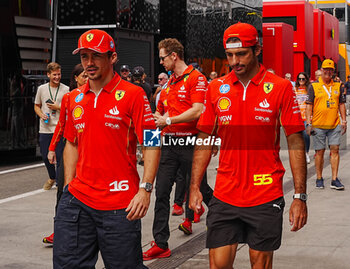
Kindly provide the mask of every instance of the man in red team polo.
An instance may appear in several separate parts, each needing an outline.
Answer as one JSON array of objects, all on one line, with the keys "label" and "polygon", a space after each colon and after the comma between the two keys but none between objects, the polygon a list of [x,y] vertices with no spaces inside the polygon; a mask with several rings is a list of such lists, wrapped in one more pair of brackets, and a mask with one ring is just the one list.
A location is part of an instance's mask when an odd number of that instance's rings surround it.
[{"label": "man in red team polo", "polygon": [[124,80],[117,74],[113,72],[113,65],[117,60],[114,41],[106,32],[97,29],[88,31],[81,35],[78,42],[78,47],[72,54],[80,53],[81,62],[89,78],[88,83],[80,88],[82,92],[74,91],[69,96],[67,107],[67,120],[64,135],[67,141],[64,153],[65,187],[55,219],[55,237],[53,253],[54,268],[94,268],[100,251],[106,268],[145,268],[142,258],[141,237],[141,223],[140,218],[144,217],[149,207],[152,185],[157,169],[159,158],[159,149],[152,147],[145,150],[144,174],[141,183],[136,168],[136,141],[143,143],[143,133],[156,128],[148,100],[143,89]]},{"label": "man in red team polo", "polygon": [[[154,214],[153,229],[154,242],[151,243],[151,248],[147,251],[143,253],[144,260],[148,260],[167,257],[171,255],[171,251],[168,247],[168,240],[170,236],[169,226],[170,204],[170,195],[176,174],[179,168],[181,169],[183,178],[187,180],[186,185],[188,191],[191,170],[193,151],[193,146],[188,141],[195,141],[195,137],[198,132],[196,126],[198,119],[202,113],[207,83],[205,76],[192,66],[187,66],[184,60],[184,48],[178,40],[173,38],[167,38],[158,43],[160,62],[167,71],[172,71],[173,73],[169,80],[163,96],[158,104],[158,111],[155,115],[157,126],[164,127],[162,134],[164,138],[161,151],[161,159],[157,175],[156,188],[156,198]],[[188,208],[188,198],[186,205],[186,218],[184,222],[179,225],[179,229],[187,235],[192,234],[192,222],[194,219],[193,211]],[[212,189],[208,186],[206,176],[202,182],[201,187],[205,202],[207,206],[212,196]],[[200,214],[205,210],[202,206]],[[159,110],[161,106],[166,106],[160,110]]]},{"label": "man in red team polo", "polygon": [[[282,181],[285,170],[279,157],[280,126],[283,126],[287,138],[290,162],[294,182],[295,192],[289,215],[292,231],[297,231],[305,225],[307,220],[306,193],[306,163],[303,137],[301,132],[304,128],[297,102],[290,82],[267,71],[257,60],[261,50],[256,29],[251,25],[243,23],[237,23],[226,29],[223,40],[228,62],[233,70],[228,75],[214,80],[209,84],[206,96],[206,108],[200,118],[197,127],[200,131],[198,138],[204,139],[210,135],[216,135],[221,138],[220,158],[213,198],[210,204],[207,219],[207,246],[209,250],[210,264],[211,268],[232,268],[238,244],[244,242],[248,244],[251,264],[251,268],[272,268],[273,251],[279,248],[281,242],[283,209],[285,204],[283,196]],[[193,159],[190,193],[190,207],[198,212],[202,199],[202,195],[199,190],[200,182],[211,157],[211,148],[207,146],[196,146]]]}]

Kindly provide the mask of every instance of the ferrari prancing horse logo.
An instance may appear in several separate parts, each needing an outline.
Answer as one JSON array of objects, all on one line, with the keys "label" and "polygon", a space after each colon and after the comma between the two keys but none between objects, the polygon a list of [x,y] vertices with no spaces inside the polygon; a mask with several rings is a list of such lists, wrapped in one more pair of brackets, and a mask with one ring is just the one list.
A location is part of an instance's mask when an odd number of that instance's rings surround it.
[{"label": "ferrari prancing horse logo", "polygon": [[274,84],[273,83],[265,82],[263,88],[264,88],[264,92],[267,94],[271,92],[273,88]]},{"label": "ferrari prancing horse logo", "polygon": [[93,39],[94,35],[91,33],[90,33],[86,36],[86,40],[89,42]]},{"label": "ferrari prancing horse logo", "polygon": [[117,92],[116,90],[115,97],[117,101],[119,101],[124,97],[125,93],[126,92],[122,90],[118,90]]}]

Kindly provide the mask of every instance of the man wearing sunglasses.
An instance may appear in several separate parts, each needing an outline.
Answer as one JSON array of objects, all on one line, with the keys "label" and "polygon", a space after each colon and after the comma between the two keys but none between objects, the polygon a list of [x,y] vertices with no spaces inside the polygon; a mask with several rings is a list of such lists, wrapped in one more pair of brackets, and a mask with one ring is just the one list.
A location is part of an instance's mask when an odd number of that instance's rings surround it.
[{"label": "man wearing sunglasses", "polygon": [[[315,163],[317,177],[316,182],[316,188],[324,189],[324,180],[322,176],[324,160],[324,155],[327,138],[331,154],[330,159],[332,173],[331,188],[337,190],[343,190],[344,186],[338,178],[339,157],[339,148],[341,135],[345,133],[347,128],[346,113],[345,104],[346,100],[344,92],[342,92],[340,82],[334,82],[332,78],[335,70],[334,63],[332,59],[325,59],[322,64],[322,74],[318,81],[311,84],[308,90],[306,114],[306,131],[308,135],[314,134],[313,138],[314,148],[316,152]],[[339,112],[342,120],[340,122]]]},{"label": "man wearing sunglasses", "polygon": [[[164,66],[165,70],[173,72],[168,81],[167,88],[162,91],[155,115],[156,123],[157,127],[163,128],[162,133],[164,142],[161,149],[161,160],[157,175],[156,188],[156,200],[154,213],[153,230],[154,242],[151,243],[151,248],[143,254],[144,260],[167,257],[172,254],[168,246],[168,240],[170,236],[169,224],[170,206],[170,195],[177,171],[180,167],[184,179],[186,179],[186,188],[188,191],[192,162],[193,146],[188,143],[180,145],[181,141],[187,141],[193,138],[194,140],[198,132],[196,126],[198,119],[203,111],[205,95],[207,88],[207,81],[204,75],[190,65],[188,67],[184,60],[184,47],[177,39],[171,38],[162,40],[158,45],[160,62]],[[188,208],[188,198],[186,205],[186,218],[184,222],[179,225],[179,229],[187,235],[192,234],[192,222],[194,219],[194,212]],[[201,187],[205,203],[208,204],[212,196],[212,189],[207,185],[206,176]]]},{"label": "man wearing sunglasses", "polygon": [[130,68],[128,65],[122,65],[120,69],[120,74],[121,78],[128,81],[130,80],[129,77],[131,75]]},{"label": "man wearing sunglasses", "polygon": [[159,74],[158,79],[158,83],[159,85],[156,90],[154,94],[153,95],[153,99],[155,103],[156,108],[159,100],[160,94],[160,93],[162,89],[166,84],[168,80],[168,75],[165,73],[163,72]]}]

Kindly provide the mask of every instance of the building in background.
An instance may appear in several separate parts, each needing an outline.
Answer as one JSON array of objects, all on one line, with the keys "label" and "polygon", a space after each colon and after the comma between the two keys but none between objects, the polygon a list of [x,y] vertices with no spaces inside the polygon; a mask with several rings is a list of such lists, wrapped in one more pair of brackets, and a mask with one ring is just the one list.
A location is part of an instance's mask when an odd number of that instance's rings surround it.
[{"label": "building in background", "polygon": [[[165,71],[159,63],[157,45],[160,40],[170,37],[178,38],[185,46],[185,59],[187,63],[197,62],[208,77],[212,70],[221,74],[229,71],[222,43],[223,32],[229,25],[239,21],[253,23],[262,37],[262,1],[242,0],[113,0],[106,1],[96,0],[85,1],[81,0],[1,0],[0,5],[0,149],[0,162],[28,154],[35,155],[37,136],[38,122],[33,110],[33,100],[38,85],[46,79],[45,67],[49,61],[56,61],[62,65],[62,82],[67,84],[72,69],[81,60],[70,53],[76,48],[77,38],[87,29],[98,28],[106,31],[115,38],[119,60],[115,70],[119,70],[121,65],[128,64],[131,68],[142,64],[152,84],[159,73]],[[15,74],[22,76],[21,81],[14,82]]]},{"label": "building in background", "polygon": [[[349,7],[350,1],[346,0],[328,0],[306,1],[272,0],[263,0],[264,14],[264,23],[285,23],[293,26],[294,33],[293,43],[294,49],[293,62],[289,64],[293,67],[293,77],[295,78],[298,72],[304,71],[310,74],[312,80],[314,77],[314,71],[320,68],[323,58],[332,58],[337,64],[337,71],[344,82],[349,72],[349,65],[348,61],[350,54],[349,40],[350,36],[349,19]],[[263,33],[271,34],[267,30]],[[303,28],[300,29],[301,24]]]}]

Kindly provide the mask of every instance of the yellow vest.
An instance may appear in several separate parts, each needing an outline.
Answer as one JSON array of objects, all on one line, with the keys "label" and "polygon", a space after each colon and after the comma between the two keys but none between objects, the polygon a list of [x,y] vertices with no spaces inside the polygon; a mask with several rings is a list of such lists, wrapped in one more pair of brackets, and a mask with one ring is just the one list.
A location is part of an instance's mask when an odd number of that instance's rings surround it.
[{"label": "yellow vest", "polygon": [[314,91],[313,114],[312,119],[312,123],[313,127],[325,129],[333,129],[340,124],[339,111],[339,102],[341,91],[340,87],[340,83],[332,81],[326,85],[320,77],[319,80],[320,81],[312,83]]}]

